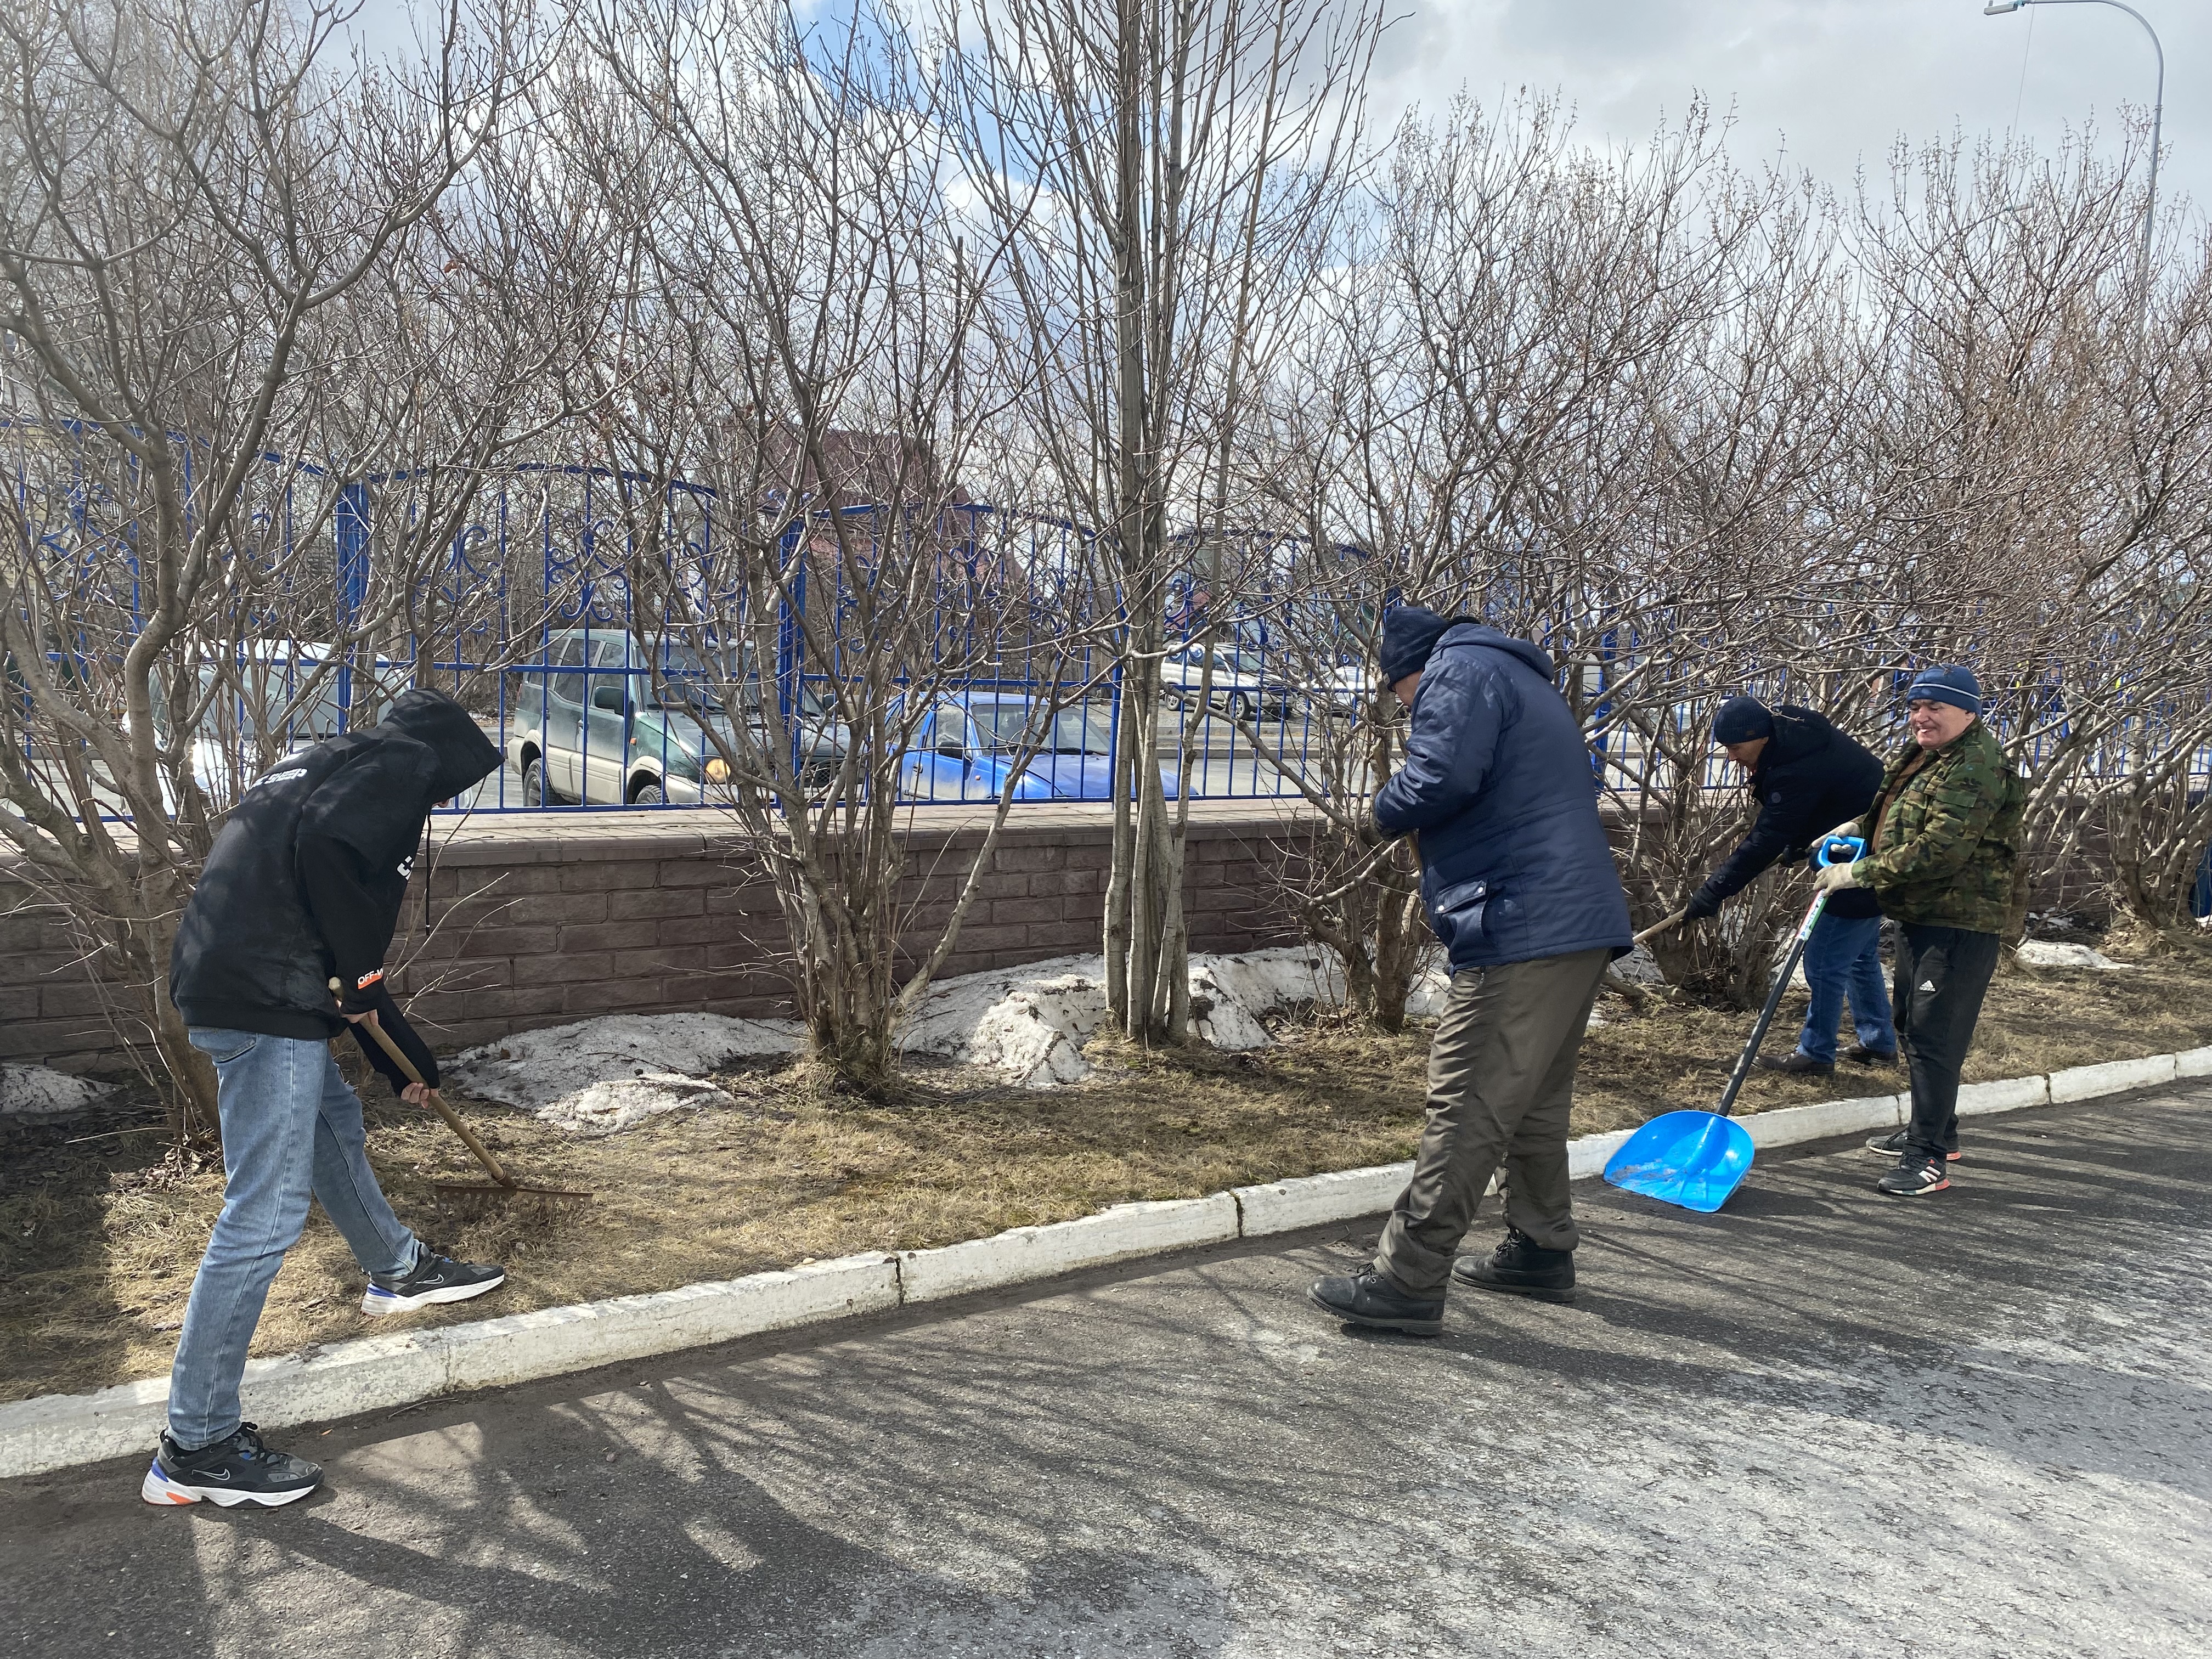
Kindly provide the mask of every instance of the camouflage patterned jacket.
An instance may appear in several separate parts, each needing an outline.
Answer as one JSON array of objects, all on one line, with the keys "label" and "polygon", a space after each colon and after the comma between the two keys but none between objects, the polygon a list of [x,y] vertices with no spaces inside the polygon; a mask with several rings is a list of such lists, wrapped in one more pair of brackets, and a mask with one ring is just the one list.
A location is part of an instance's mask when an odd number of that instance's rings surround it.
[{"label": "camouflage patterned jacket", "polygon": [[1922,750],[1912,740],[1888,764],[1875,803],[1887,803],[1873,851],[1859,865],[1857,884],[1875,894],[1885,915],[1900,921],[2000,933],[2005,924],[2020,849],[2026,790],[2016,769],[2007,763],[1995,735],[1978,719],[1958,738],[1934,752],[1899,786],[1899,779]]}]

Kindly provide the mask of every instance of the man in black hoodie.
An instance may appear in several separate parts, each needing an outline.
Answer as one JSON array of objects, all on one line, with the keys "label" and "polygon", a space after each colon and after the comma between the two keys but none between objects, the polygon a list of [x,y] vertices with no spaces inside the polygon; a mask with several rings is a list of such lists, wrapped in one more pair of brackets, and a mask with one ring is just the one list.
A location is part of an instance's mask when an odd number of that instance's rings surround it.
[{"label": "man in black hoodie", "polygon": [[[1780,858],[1802,858],[1810,844],[1834,825],[1857,818],[1871,803],[1884,773],[1881,761],[1814,710],[1785,704],[1771,710],[1753,697],[1741,696],[1724,702],[1715,719],[1713,738],[1747,774],[1747,787],[1759,810],[1753,828],[1685,907],[1688,919],[1705,918]],[[1802,956],[1811,1002],[1797,1046],[1786,1058],[1758,1060],[1766,1068],[1794,1073],[1832,1074],[1836,1055],[1838,1022],[1847,995],[1858,1040],[1849,1057],[1865,1064],[1888,1066],[1897,1060],[1898,1041],[1879,957],[1881,912],[1871,893],[1845,888],[1832,894]]]},{"label": "man in black hoodie", "polygon": [[363,1311],[378,1316],[483,1294],[504,1280],[500,1267],[454,1261],[428,1250],[393,1216],[367,1160],[361,1103],[338,1072],[329,1043],[351,1024],[365,1053],[403,1097],[422,1104],[424,1095],[358,1027],[376,1023],[398,1042],[431,1087],[438,1081],[434,1058],[400,1014],[384,986],[383,964],[429,811],[497,769],[500,752],[454,700],[416,689],[400,696],[385,722],[294,754],[248,787],[224,824],[179,927],[169,967],[171,996],[217,1074],[226,1174],[226,1199],[192,1285],[173,1367],[167,1428],[141,1491],[149,1503],[281,1505],[305,1496],[321,1479],[318,1466],[270,1449],[240,1417],[239,1390],[248,1346],[271,1281],[317,1200],[369,1275]]}]

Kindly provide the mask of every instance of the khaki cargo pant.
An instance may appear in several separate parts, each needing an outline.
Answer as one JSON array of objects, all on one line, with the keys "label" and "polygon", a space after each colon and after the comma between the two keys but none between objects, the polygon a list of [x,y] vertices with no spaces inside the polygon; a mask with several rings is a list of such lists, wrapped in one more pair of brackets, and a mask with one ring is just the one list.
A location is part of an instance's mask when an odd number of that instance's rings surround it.
[{"label": "khaki cargo pant", "polygon": [[1455,974],[1431,1050],[1426,1121],[1410,1184],[1399,1198],[1380,1243],[1375,1266],[1409,1293],[1425,1297],[1445,1289],[1451,1261],[1499,1164],[1506,1167],[1507,1221],[1541,1248],[1572,1250],[1579,1240],[1571,1206],[1567,1146],[1572,1087],[1580,1044],[1611,951],[1601,949]]}]

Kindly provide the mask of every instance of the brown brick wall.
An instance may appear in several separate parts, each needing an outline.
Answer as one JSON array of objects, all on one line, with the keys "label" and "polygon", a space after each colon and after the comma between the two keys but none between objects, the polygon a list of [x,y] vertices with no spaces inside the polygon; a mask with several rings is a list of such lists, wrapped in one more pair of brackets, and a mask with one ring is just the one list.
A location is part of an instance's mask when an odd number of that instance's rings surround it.
[{"label": "brown brick wall", "polygon": [[[710,812],[514,816],[467,823],[441,839],[433,860],[418,866],[394,960],[408,960],[394,987],[447,1049],[502,1034],[617,1012],[696,1010],[757,1017],[792,1012],[781,916],[755,854],[729,837],[727,821]],[[1018,808],[1005,829],[945,973],[947,976],[1098,950],[1110,823],[1102,807]],[[65,921],[28,908],[27,891],[0,862],[0,1058],[35,1060],[71,1069],[114,1069],[123,1060]],[[1255,804],[1194,805],[1184,890],[1195,950],[1239,951],[1294,939],[1296,928],[1277,900],[1271,871],[1293,823],[1275,807]],[[983,836],[981,825],[955,816],[920,813],[905,836],[908,870],[899,893],[904,958],[932,948]]]}]

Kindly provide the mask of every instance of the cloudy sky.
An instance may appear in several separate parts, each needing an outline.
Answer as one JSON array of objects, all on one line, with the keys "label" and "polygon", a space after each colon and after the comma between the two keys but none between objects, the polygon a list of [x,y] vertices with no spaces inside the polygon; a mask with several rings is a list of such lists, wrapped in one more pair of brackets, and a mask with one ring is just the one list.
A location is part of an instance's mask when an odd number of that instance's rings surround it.
[{"label": "cloudy sky", "polygon": [[[1462,87],[1487,102],[1522,87],[1559,90],[1577,110],[1586,137],[1634,143],[1699,94],[1736,115],[1735,149],[1744,161],[1786,156],[1840,185],[1862,159],[1879,166],[1893,137],[2018,131],[2047,146],[2092,119],[2112,142],[2122,106],[2149,106],[2156,73],[2150,40],[2128,15],[2104,3],[2035,4],[2008,16],[1984,17],[1981,0],[1419,0],[1387,40],[1380,103],[1437,106]],[[2200,222],[2212,192],[2212,7],[2206,0],[2130,0],[2159,32],[2166,52],[2166,153],[2160,184],[2193,198]]]},{"label": "cloudy sky", "polygon": [[[1983,16],[1980,0],[1395,0],[1401,18],[1387,36],[1374,96],[1377,116],[1388,120],[1408,107],[1439,108],[1462,88],[1488,103],[1523,87],[1561,93],[1578,112],[1579,131],[1596,142],[1637,143],[1702,93],[1717,111],[1735,110],[1735,149],[1747,164],[1783,155],[1842,185],[1862,160],[1879,165],[1894,137],[2019,131],[2051,147],[2070,125],[2096,122],[2112,144],[2123,105],[2149,106],[2155,73],[2150,44],[2133,19],[2105,3],[2035,4],[2005,17]],[[2212,0],[2132,0],[2160,34],[2166,53],[2166,157],[2160,187],[2193,198],[2199,222],[2212,198]],[[359,27],[370,40],[386,45],[404,35],[409,0],[364,0]],[[817,9],[834,9],[837,0],[812,0]]]}]

